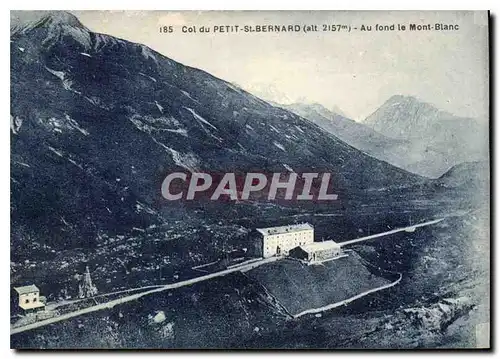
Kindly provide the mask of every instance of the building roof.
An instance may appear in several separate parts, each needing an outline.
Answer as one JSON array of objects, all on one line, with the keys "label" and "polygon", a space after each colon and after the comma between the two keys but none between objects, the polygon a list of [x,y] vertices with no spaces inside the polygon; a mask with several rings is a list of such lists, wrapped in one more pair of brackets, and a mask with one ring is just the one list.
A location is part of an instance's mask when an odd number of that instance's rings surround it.
[{"label": "building roof", "polygon": [[257,228],[256,230],[258,231],[264,235],[272,235],[288,233],[293,232],[297,232],[307,230],[313,230],[314,228],[311,224],[307,223],[303,223],[301,224],[297,224],[285,226],[272,227],[264,228]]},{"label": "building roof", "polygon": [[20,287],[16,287],[14,288],[19,295],[31,293],[40,291],[38,287],[37,286],[32,284],[33,285],[29,285]]},{"label": "building roof", "polygon": [[313,252],[321,250],[325,250],[340,247],[340,245],[332,240],[328,240],[330,241],[316,242],[315,242],[299,246],[305,251],[308,252]]}]

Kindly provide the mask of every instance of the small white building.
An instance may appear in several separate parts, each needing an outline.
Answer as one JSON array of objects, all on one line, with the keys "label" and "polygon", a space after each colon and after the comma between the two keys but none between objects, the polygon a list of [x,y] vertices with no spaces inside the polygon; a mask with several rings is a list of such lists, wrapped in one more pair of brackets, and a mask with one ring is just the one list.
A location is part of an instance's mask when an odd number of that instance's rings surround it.
[{"label": "small white building", "polygon": [[340,256],[343,254],[340,244],[332,240],[327,241],[310,243],[305,245],[301,245],[297,247],[290,250],[289,253],[290,257],[291,257],[312,263],[316,262],[320,262],[332,259]]},{"label": "small white building", "polygon": [[22,308],[26,312],[30,312],[34,311],[43,310],[46,304],[40,301],[40,292],[39,288],[35,285],[26,285],[28,286],[16,287],[13,289],[17,292],[19,296],[19,300],[18,304],[20,308]]},{"label": "small white building", "polygon": [[301,224],[276,227],[262,228],[258,228],[257,231],[259,234],[259,241],[258,245],[260,254],[264,258],[276,255],[287,255],[290,249],[303,245],[314,242],[314,227],[308,223]]}]

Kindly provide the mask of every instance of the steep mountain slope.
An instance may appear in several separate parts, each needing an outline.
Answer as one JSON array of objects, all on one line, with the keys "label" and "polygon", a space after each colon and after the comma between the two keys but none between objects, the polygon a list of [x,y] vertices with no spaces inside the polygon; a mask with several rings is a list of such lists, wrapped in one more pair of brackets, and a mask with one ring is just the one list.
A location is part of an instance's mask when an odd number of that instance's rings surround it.
[{"label": "steep mountain slope", "polygon": [[317,103],[311,104],[296,103],[289,105],[278,105],[313,122],[345,142],[356,148],[361,150],[374,157],[400,167],[404,167],[404,161],[398,161],[397,151],[399,147],[405,145],[407,141],[401,140],[396,140],[385,136],[379,133],[368,126],[350,119],[339,113],[332,111]]},{"label": "steep mountain slope", "polygon": [[125,231],[133,227],[144,228],[153,224],[184,218],[189,208],[177,202],[166,202],[160,195],[161,183],[167,173],[178,170],[219,172],[234,171],[286,172],[287,167],[297,171],[332,171],[336,188],[344,196],[381,188],[408,188],[423,181],[422,179],[365,155],[308,121],[285,110],[274,107],[242,90],[203,71],[182,65],[144,46],[90,31],[71,14],[58,12],[32,14],[28,22],[15,12],[11,30],[11,202],[13,234],[22,238],[30,234],[58,243],[87,244],[101,230]]},{"label": "steep mountain slope", "polygon": [[356,122],[327,109],[319,104],[306,104],[298,103],[290,105],[279,105],[313,122],[352,146],[363,151],[376,158],[387,162],[395,166],[420,175],[435,178],[440,176],[454,165],[464,161],[477,160],[485,160],[487,156],[487,142],[483,136],[487,136],[487,128],[482,126],[474,120],[456,118],[451,115],[433,108],[430,104],[421,103],[412,97],[394,96],[363,123]]},{"label": "steep mountain slope", "polygon": [[413,97],[397,95],[390,98],[376,111],[366,119],[365,124],[371,127],[376,131],[388,137],[401,140],[406,140],[411,143],[414,152],[420,160],[414,161],[405,168],[417,174],[427,170],[430,175],[437,177],[456,164],[464,162],[487,160],[488,156],[488,126],[473,119],[458,117],[444,111],[439,110],[430,104],[422,102]]},{"label": "steep mountain slope", "polygon": [[395,95],[390,98],[378,109],[366,119],[365,123],[373,128],[377,131],[393,138],[408,139],[429,136],[429,139],[436,143],[441,142],[447,142],[453,140],[458,141],[460,138],[455,137],[467,135],[466,131],[475,130],[480,128],[479,124],[476,120],[468,118],[461,118],[440,110],[428,103],[422,102],[414,97],[410,96]]}]

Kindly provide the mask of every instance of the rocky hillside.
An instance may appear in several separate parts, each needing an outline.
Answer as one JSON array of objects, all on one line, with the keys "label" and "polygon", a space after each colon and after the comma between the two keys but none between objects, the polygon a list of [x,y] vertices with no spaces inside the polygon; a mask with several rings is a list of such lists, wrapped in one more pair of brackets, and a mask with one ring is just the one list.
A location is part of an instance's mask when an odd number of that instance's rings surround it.
[{"label": "rocky hillside", "polygon": [[356,122],[342,115],[319,104],[309,104],[297,103],[290,105],[279,105],[313,122],[338,138],[356,148],[376,158],[413,173],[428,177],[436,178],[442,175],[454,165],[467,161],[486,160],[488,151],[487,126],[482,126],[476,120],[459,118],[435,108],[412,97],[394,96],[363,123]]},{"label": "rocky hillside", "polygon": [[[250,278],[254,276],[267,277],[267,282],[276,287],[265,267],[259,267],[258,272],[237,273],[168,292],[161,292],[90,315],[84,315],[41,328],[11,336],[11,346],[21,348],[208,348],[354,349],[472,348],[488,339],[487,331],[480,337],[479,329],[489,322],[490,270],[489,257],[484,255],[489,247],[488,210],[479,210],[465,216],[451,217],[435,226],[403,234],[404,238],[383,242],[366,243],[366,247],[377,246],[370,261],[380,268],[385,268],[387,260],[403,255],[412,265],[403,265],[396,259],[389,267],[394,270],[404,269],[402,282],[392,289],[360,299],[348,306],[292,320],[266,286]],[[311,273],[328,269],[320,267],[298,269],[291,272],[280,270],[278,274],[293,285],[282,290],[303,294],[306,300],[325,300],[314,296],[329,290],[334,278],[327,278],[320,282],[299,279],[311,279]],[[356,285],[370,274],[364,273],[353,283],[340,276],[333,285],[346,287]],[[380,253],[378,247],[385,244],[391,247]],[[301,286],[314,289],[306,293],[300,292]],[[289,265],[275,263],[287,269]],[[293,303],[300,306],[304,303]]]},{"label": "rocky hillside", "polygon": [[166,174],[175,171],[245,172],[326,171],[333,173],[333,182],[343,197],[369,190],[411,187],[422,182],[421,178],[370,157],[310,122],[286,110],[274,107],[231,84],[201,70],[182,65],[145,46],[90,31],[73,15],[63,12],[13,12],[11,31],[11,206],[13,233],[22,238],[35,235],[54,243],[70,242],[80,247],[102,230],[120,232],[185,218],[190,209],[183,204],[164,201],[160,194],[161,183]]},{"label": "rocky hillside", "polygon": [[475,119],[459,117],[438,109],[428,103],[422,102],[413,97],[397,95],[390,98],[376,111],[366,119],[364,123],[383,135],[395,139],[408,141],[410,154],[414,156],[413,161],[403,168],[416,173],[427,174],[433,177],[437,177],[441,175],[453,166],[462,162],[487,160],[488,156],[489,131],[487,122],[482,123]]}]

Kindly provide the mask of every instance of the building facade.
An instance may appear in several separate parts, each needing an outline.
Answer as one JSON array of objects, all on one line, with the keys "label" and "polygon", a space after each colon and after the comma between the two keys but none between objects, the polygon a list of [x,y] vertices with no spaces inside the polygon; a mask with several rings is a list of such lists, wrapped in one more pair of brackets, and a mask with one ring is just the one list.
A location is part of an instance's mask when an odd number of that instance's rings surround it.
[{"label": "building facade", "polygon": [[36,285],[26,285],[28,286],[17,287],[13,289],[17,292],[19,296],[19,300],[18,304],[20,308],[27,312],[35,311],[44,309],[45,305],[44,303],[40,301],[40,294],[39,296],[40,291]]},{"label": "building facade", "polygon": [[287,255],[290,249],[303,245],[314,242],[314,227],[308,223],[276,227],[262,228],[256,229],[260,236],[259,241],[259,255],[265,258],[273,256]]},{"label": "building facade", "polygon": [[322,242],[316,242],[298,246],[294,248],[289,251],[289,255],[294,258],[309,262],[320,262],[334,258],[342,255],[342,251],[340,245],[333,241],[326,241]]}]

